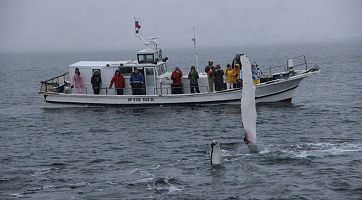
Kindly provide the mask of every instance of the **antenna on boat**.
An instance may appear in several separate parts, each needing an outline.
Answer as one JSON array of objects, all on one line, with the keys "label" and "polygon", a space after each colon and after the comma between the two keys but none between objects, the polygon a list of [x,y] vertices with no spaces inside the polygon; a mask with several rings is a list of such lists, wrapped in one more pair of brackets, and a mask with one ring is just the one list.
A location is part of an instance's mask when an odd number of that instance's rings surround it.
[{"label": "antenna on boat", "polygon": [[192,40],[194,44],[194,49],[195,61],[196,69],[198,69],[198,55],[196,47],[196,38],[195,27],[193,27],[193,36]]},{"label": "antenna on boat", "polygon": [[140,26],[139,20],[136,19],[136,17],[134,17],[135,25],[135,34],[137,38],[141,40],[142,43],[146,46],[150,48],[152,48],[156,50],[157,48],[157,39],[160,37],[152,37],[148,39],[148,41],[145,40],[140,30],[141,28],[141,24]]}]

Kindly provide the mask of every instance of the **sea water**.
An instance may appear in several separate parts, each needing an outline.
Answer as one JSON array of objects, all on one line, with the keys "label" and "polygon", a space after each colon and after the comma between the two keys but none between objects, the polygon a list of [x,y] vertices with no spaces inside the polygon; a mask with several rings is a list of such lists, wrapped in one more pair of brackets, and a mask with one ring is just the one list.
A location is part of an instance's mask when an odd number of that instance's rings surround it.
[{"label": "sea water", "polygon": [[[258,144],[262,148],[260,154],[249,154],[247,148],[243,143],[243,128],[241,122],[239,106],[152,106],[142,107],[78,106],[45,103],[38,93],[41,81],[63,73],[69,64],[82,60],[120,60],[135,58],[136,51],[105,51],[4,53],[0,55],[0,199],[195,199],[360,199],[362,195],[362,89],[362,42],[338,42],[334,43],[207,48],[199,48],[199,70],[201,72],[209,59],[225,67],[239,51],[245,53],[251,62],[256,61],[265,73],[274,65],[286,64],[286,58],[305,54],[309,65],[317,64],[321,70],[320,74],[304,80],[298,88],[291,103],[257,104],[257,122]],[[191,46],[187,49],[163,49],[164,56],[169,57],[169,71],[178,64],[186,75],[194,61]],[[221,145],[223,157],[223,166],[216,168],[210,166],[210,143],[216,139]]]}]

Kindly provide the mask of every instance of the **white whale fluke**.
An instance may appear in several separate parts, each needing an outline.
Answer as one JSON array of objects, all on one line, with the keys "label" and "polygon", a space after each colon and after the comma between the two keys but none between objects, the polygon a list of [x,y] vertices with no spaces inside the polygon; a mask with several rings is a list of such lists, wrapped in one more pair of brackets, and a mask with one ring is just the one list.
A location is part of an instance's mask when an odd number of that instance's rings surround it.
[{"label": "white whale fluke", "polygon": [[211,165],[220,165],[221,163],[221,151],[219,143],[215,141],[213,141],[213,143],[211,145],[211,156],[210,161],[211,159]]},{"label": "white whale fluke", "polygon": [[257,153],[258,149],[256,145],[256,119],[257,117],[255,103],[255,87],[253,83],[252,76],[251,66],[247,57],[243,53],[240,57],[240,60],[242,68],[241,70],[242,74],[243,85],[242,90],[241,107],[241,111],[242,121],[245,133],[244,143],[247,144],[251,153]]}]

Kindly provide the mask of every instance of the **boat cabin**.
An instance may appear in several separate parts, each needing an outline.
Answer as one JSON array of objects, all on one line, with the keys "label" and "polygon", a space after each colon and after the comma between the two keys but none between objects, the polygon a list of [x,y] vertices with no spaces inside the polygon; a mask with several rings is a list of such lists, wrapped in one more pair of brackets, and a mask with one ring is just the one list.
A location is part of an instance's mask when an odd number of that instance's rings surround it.
[{"label": "boat cabin", "polygon": [[74,74],[77,67],[80,71],[86,94],[93,94],[91,82],[91,78],[95,70],[99,70],[102,81],[100,94],[107,95],[112,95],[116,94],[114,86],[110,89],[109,88],[110,82],[116,70],[119,70],[125,80],[124,95],[132,95],[132,89],[130,83],[130,77],[136,67],[142,75],[143,74],[145,81],[145,95],[156,95],[170,92],[165,87],[163,91],[161,87],[168,83],[167,68],[166,64],[167,58],[163,58],[161,49],[145,49],[137,52],[137,60],[117,61],[80,61],[69,66],[69,77],[70,81]]}]

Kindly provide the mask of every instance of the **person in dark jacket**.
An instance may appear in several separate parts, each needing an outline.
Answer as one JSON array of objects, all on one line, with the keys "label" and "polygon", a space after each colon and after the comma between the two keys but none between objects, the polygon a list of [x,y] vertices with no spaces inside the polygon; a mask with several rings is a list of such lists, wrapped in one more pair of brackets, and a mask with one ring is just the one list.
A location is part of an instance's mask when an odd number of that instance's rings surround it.
[{"label": "person in dark jacket", "polygon": [[121,74],[119,70],[116,70],[114,75],[112,79],[111,80],[109,88],[110,89],[112,88],[113,84],[115,85],[115,89],[117,93],[117,95],[123,95],[123,90],[125,86],[125,83],[123,75]]},{"label": "person in dark jacket", "polygon": [[183,93],[182,82],[182,78],[183,74],[181,70],[180,71],[179,67],[176,67],[174,71],[172,73],[171,78],[173,81],[173,83],[171,87],[171,93],[174,94],[181,94]]},{"label": "person in dark jacket", "polygon": [[198,93],[200,93],[198,83],[199,76],[197,70],[196,72],[195,66],[192,66],[191,69],[190,73],[189,71],[188,79],[190,79],[190,87],[191,93],[194,93],[196,89],[197,94]]},{"label": "person in dark jacket", "polygon": [[93,90],[95,95],[98,95],[100,92],[101,84],[102,82],[100,74],[98,70],[95,70],[91,78],[91,82]]},{"label": "person in dark jacket", "polygon": [[222,70],[220,65],[218,64],[216,67],[215,73],[214,74],[215,90],[218,91],[224,90],[224,80],[223,75],[224,77],[224,71]]},{"label": "person in dark jacket", "polygon": [[205,73],[207,74],[208,78],[209,92],[213,92],[214,90],[214,78],[215,66],[214,68],[213,63],[214,62],[210,61],[208,62],[208,66],[205,67]]},{"label": "person in dark jacket", "polygon": [[139,72],[138,68],[134,68],[134,72],[131,75],[130,79],[130,83],[132,87],[132,94],[135,95],[141,95],[145,94],[144,81],[144,76]]}]

